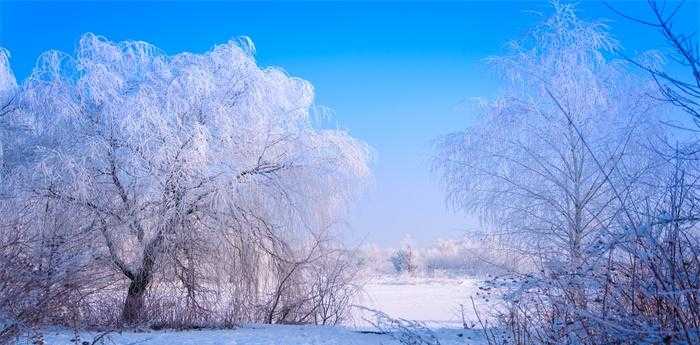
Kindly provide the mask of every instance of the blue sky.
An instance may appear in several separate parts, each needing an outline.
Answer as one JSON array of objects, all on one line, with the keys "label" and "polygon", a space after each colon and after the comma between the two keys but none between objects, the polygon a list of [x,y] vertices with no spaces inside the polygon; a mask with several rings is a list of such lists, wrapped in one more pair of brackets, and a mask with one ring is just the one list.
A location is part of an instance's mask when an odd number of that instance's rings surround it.
[{"label": "blue sky", "polygon": [[[472,117],[466,106],[473,97],[491,97],[498,89],[483,59],[501,52],[507,40],[518,38],[542,17],[533,12],[549,13],[549,5],[546,1],[376,2],[205,2],[0,2],[0,45],[11,52],[11,63],[19,79],[27,76],[39,54],[49,48],[72,52],[81,34],[91,32],[116,40],[136,39],[150,42],[169,53],[185,51],[204,52],[214,45],[242,35],[251,36],[257,48],[256,58],[261,66],[280,66],[291,74],[308,80],[315,86],[318,104],[333,109],[333,123],[370,144],[375,150],[375,182],[351,216],[350,225],[355,237],[385,245],[396,245],[406,233],[421,244],[438,237],[455,236],[478,225],[468,216],[447,211],[439,184],[429,168],[432,141],[439,135],[468,126]],[[657,33],[618,17],[600,2],[579,1],[580,16],[587,19],[608,18],[613,33],[630,52],[664,47]],[[700,3],[692,0],[679,17],[681,28],[700,32]],[[644,2],[624,1],[611,4],[632,15],[646,15]]]}]

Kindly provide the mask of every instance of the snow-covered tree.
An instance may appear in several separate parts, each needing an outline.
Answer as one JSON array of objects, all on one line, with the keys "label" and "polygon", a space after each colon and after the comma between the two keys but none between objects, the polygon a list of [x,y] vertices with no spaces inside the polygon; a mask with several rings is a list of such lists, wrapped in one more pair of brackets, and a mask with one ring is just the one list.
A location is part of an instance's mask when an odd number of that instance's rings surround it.
[{"label": "snow-covered tree", "polygon": [[389,259],[396,273],[407,273],[413,276],[415,276],[418,270],[418,266],[416,254],[411,245],[407,244],[401,247],[393,252]]},{"label": "snow-covered tree", "polygon": [[647,149],[661,134],[657,119],[662,109],[653,96],[656,91],[654,85],[625,60],[614,58],[613,50],[618,45],[609,35],[604,24],[579,20],[572,6],[553,2],[554,14],[532,30],[526,39],[512,43],[506,55],[490,59],[504,81],[502,93],[497,99],[480,104],[478,118],[471,128],[445,136],[439,143],[436,167],[442,174],[451,204],[458,209],[478,214],[500,236],[509,240],[513,250],[533,260],[537,266],[535,270],[505,283],[513,288],[505,299],[513,303],[510,316],[524,314],[521,325],[537,332],[523,342],[568,343],[589,339],[593,343],[599,342],[609,329],[593,323],[606,300],[598,278],[609,272],[606,263],[622,254],[613,249],[619,237],[628,234],[643,212],[633,206],[641,206],[650,189],[644,180],[659,167],[652,152]]},{"label": "snow-covered tree", "polygon": [[138,321],[146,291],[159,270],[167,266],[203,273],[201,266],[231,255],[233,238],[255,239],[271,255],[287,255],[280,238],[302,243],[333,226],[369,172],[367,146],[340,130],[315,128],[310,117],[314,89],[308,82],[289,76],[279,69],[258,67],[251,55],[253,48],[249,41],[229,42],[202,54],[185,53],[169,56],[151,44],[138,41],[114,42],[88,33],[80,41],[75,55],[52,51],[42,55],[28,80],[22,86],[22,108],[36,117],[38,143],[33,147],[39,158],[34,166],[32,197],[76,209],[75,226],[84,226],[100,236],[105,253],[116,269],[130,282],[121,318],[128,323]]},{"label": "snow-covered tree", "polygon": [[[477,212],[486,220],[497,224],[497,230],[514,237],[524,251],[562,261],[568,268],[581,266],[591,246],[597,241],[601,231],[610,227],[617,213],[617,193],[628,193],[624,190],[615,191],[615,186],[622,178],[642,172],[649,162],[639,150],[639,145],[650,138],[653,130],[649,124],[655,108],[654,102],[645,95],[651,85],[630,74],[625,62],[611,59],[607,56],[616,43],[610,38],[601,24],[584,22],[578,19],[570,6],[556,4],[556,13],[536,28],[526,40],[511,44],[507,55],[490,59],[504,80],[503,94],[495,100],[482,103],[479,109],[480,116],[474,125],[465,130],[447,135],[440,142],[436,164],[443,177],[450,201],[456,208]],[[616,167],[630,168],[624,174]]]}]

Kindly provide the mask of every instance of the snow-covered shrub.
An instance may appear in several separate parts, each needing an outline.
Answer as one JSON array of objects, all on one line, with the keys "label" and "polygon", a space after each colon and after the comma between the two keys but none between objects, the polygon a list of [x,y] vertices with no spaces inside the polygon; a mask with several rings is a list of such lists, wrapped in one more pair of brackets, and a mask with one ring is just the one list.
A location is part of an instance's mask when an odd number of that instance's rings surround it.
[{"label": "snow-covered shrub", "polygon": [[313,278],[309,279],[312,298],[309,304],[310,313],[314,324],[334,325],[349,320],[351,305],[361,290],[358,279],[360,272],[360,267],[356,259],[357,254],[353,251],[344,251],[324,257],[313,269]]},{"label": "snow-covered shrub", "polygon": [[389,259],[392,264],[394,269],[396,273],[407,273],[411,275],[415,275],[418,270],[417,258],[412,247],[409,245],[407,245],[402,248],[398,249],[393,253]]},{"label": "snow-covered shrub", "polygon": [[440,341],[432,330],[421,322],[392,317],[381,311],[361,307],[357,307],[371,315],[367,320],[379,333],[388,335],[403,345],[440,345]]},{"label": "snow-covered shrub", "polygon": [[276,282],[272,289],[266,296],[261,306],[263,318],[258,321],[266,323],[299,324],[336,324],[345,320],[348,316],[351,301],[358,292],[357,277],[359,269],[353,252],[337,248],[320,245],[312,245],[302,259],[294,261],[281,261],[276,263],[276,269],[280,270],[282,279]]}]

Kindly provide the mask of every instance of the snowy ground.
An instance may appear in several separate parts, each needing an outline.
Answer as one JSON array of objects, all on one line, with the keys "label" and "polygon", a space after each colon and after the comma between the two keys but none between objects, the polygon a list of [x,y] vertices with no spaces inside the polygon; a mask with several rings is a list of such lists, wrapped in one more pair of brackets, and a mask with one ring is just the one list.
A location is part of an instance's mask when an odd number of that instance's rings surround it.
[{"label": "snowy ground", "polygon": [[[470,278],[443,278],[438,279],[390,277],[372,280],[365,288],[365,293],[355,304],[382,311],[392,317],[421,321],[430,327],[442,345],[486,344],[480,330],[463,330],[460,304],[464,305],[465,318],[469,324],[476,319],[469,297],[474,296],[478,290],[478,281]],[[373,318],[368,313],[356,310],[351,324],[341,327],[297,325],[249,325],[233,330],[160,331],[111,333],[95,344],[129,345],[133,344],[156,345],[319,345],[399,345],[400,343],[387,334],[366,333],[365,331],[375,331],[366,320]],[[46,345],[58,345],[91,344],[98,333],[82,333],[80,341],[75,341],[75,334],[67,331],[45,332],[44,337]],[[491,304],[475,298],[478,307],[484,315]]]},{"label": "snowy ground", "polygon": [[[496,305],[497,301],[493,300],[486,301],[476,296],[480,281],[473,278],[420,278],[398,277],[385,277],[374,280],[365,285],[365,292],[355,303],[371,309],[379,310],[395,318],[401,318],[420,321],[432,327],[443,327],[458,328],[462,327],[462,310],[467,324],[477,323],[477,318],[470,298],[472,296],[482,318],[487,317],[488,311]],[[354,326],[363,327],[367,325],[366,319],[370,318],[367,312],[355,311]]]},{"label": "snowy ground", "polygon": [[[323,345],[399,345],[400,343],[385,334],[366,334],[343,327],[315,326],[254,325],[232,330],[163,331],[140,332],[125,332],[121,334],[110,334],[105,338],[103,344],[129,345],[133,344],[156,345]],[[435,331],[438,336],[441,345],[485,344],[480,333],[476,331],[468,331],[456,329],[439,329]],[[76,344],[73,333],[68,332],[52,332],[44,334],[45,345],[68,345]],[[81,334],[80,343],[87,341],[90,345],[96,334],[92,333]]]}]

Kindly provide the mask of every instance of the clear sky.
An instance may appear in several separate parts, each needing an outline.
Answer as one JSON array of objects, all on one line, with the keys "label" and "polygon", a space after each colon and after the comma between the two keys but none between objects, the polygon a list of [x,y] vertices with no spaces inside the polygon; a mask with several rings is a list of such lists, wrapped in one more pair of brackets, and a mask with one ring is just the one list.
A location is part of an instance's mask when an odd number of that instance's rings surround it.
[{"label": "clear sky", "polygon": [[[373,185],[353,213],[349,223],[356,237],[384,245],[395,245],[408,233],[420,244],[438,237],[452,236],[477,226],[468,216],[447,211],[437,177],[430,172],[431,141],[442,134],[468,126],[471,116],[468,105],[471,98],[492,96],[498,89],[483,59],[503,51],[505,42],[519,37],[542,17],[534,12],[549,13],[549,5],[546,1],[382,2],[221,2],[4,2],[0,0],[0,45],[11,52],[11,63],[19,80],[26,77],[40,53],[49,49],[73,52],[81,33],[91,32],[116,40],[145,40],[170,53],[206,51],[214,45],[242,35],[251,37],[257,48],[256,58],[261,66],[279,66],[291,74],[308,80],[315,86],[318,104],[333,109],[333,123],[372,145],[375,152],[375,176]],[[656,32],[619,17],[600,2],[579,1],[580,16],[587,19],[607,18],[614,34],[630,52],[664,47]],[[700,33],[700,3],[696,0],[687,4],[679,19],[683,28]],[[647,16],[645,3],[632,1],[618,2],[612,1],[613,5],[630,14]]]}]

